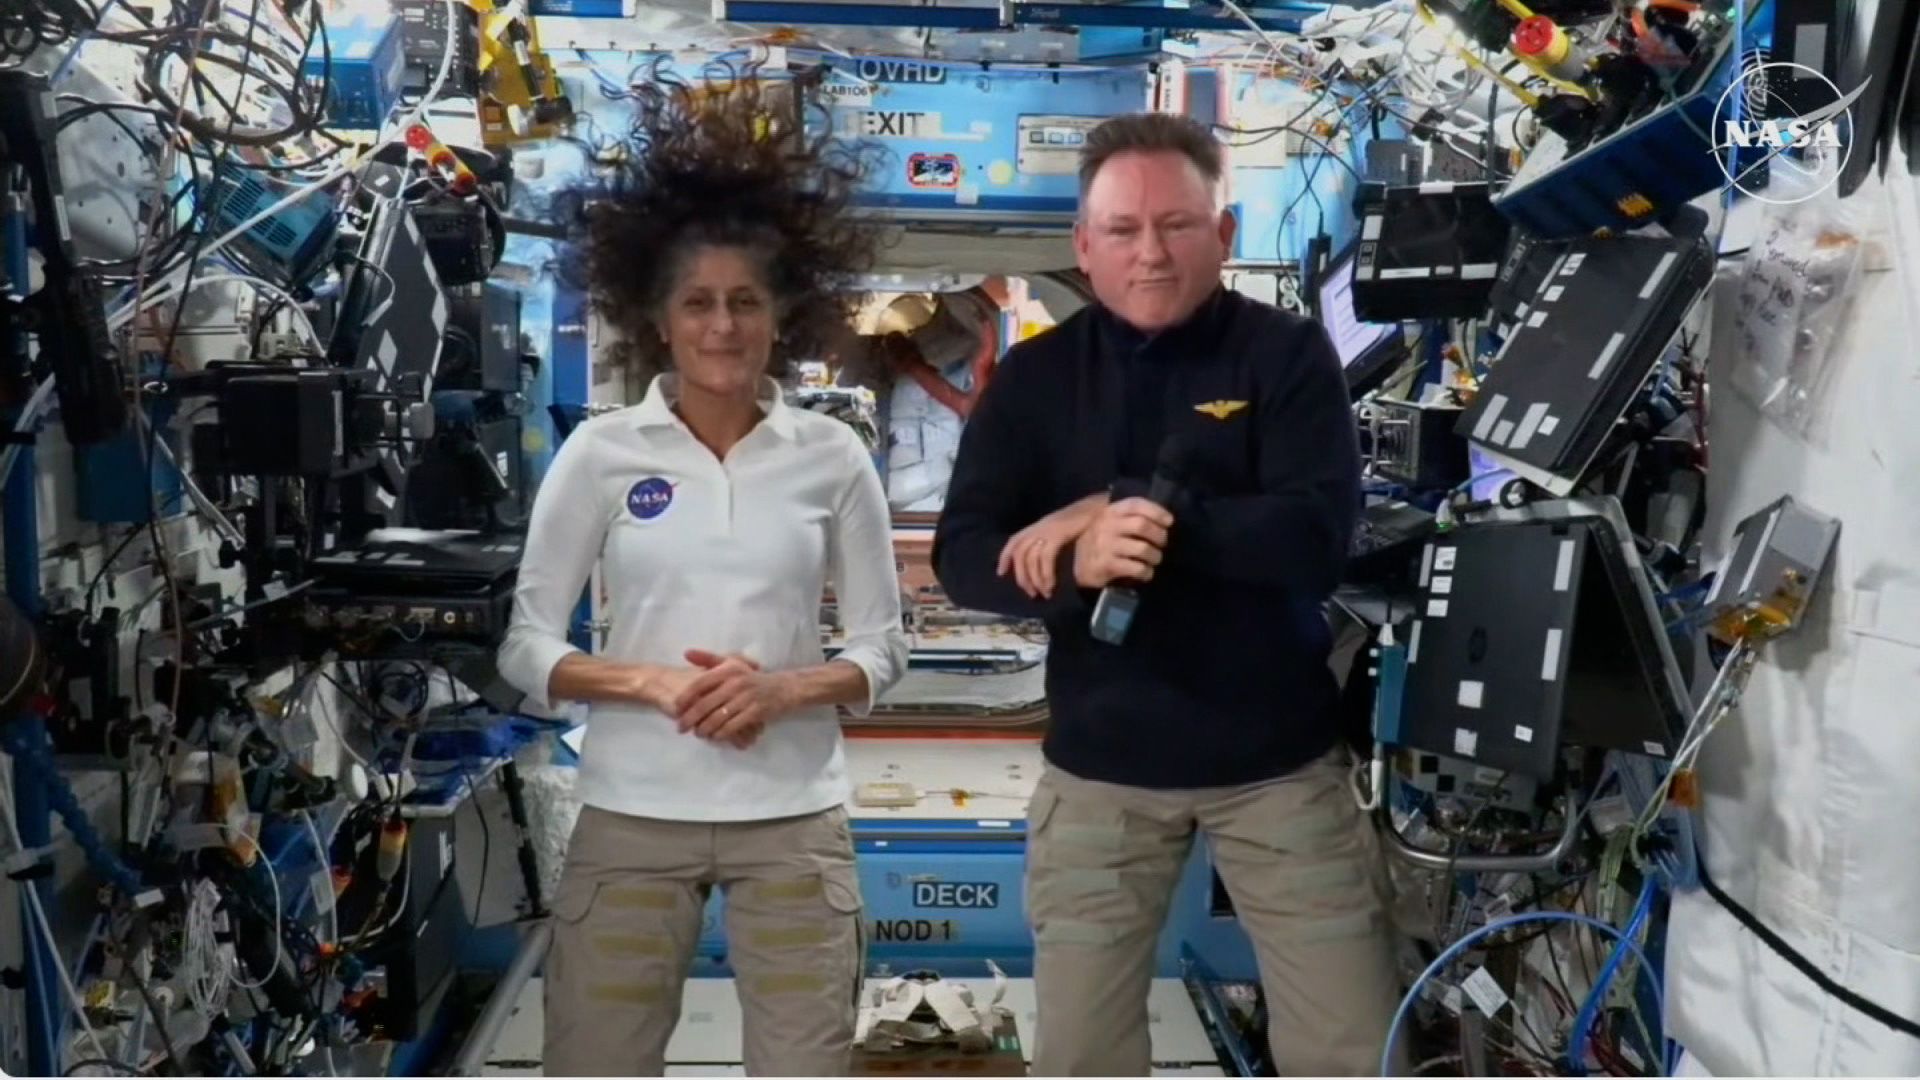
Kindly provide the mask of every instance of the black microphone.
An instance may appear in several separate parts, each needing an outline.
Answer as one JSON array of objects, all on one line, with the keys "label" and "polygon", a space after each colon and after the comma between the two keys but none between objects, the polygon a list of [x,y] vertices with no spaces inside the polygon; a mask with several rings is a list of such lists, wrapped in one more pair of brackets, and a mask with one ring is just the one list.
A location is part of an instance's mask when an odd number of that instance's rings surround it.
[{"label": "black microphone", "polygon": [[[1142,582],[1113,582],[1102,589],[1090,621],[1090,634],[1096,640],[1116,645],[1124,642],[1138,609]],[[1187,450],[1185,441],[1177,435],[1169,435],[1162,442],[1146,499],[1162,507],[1170,507],[1180,493],[1186,469]]]}]

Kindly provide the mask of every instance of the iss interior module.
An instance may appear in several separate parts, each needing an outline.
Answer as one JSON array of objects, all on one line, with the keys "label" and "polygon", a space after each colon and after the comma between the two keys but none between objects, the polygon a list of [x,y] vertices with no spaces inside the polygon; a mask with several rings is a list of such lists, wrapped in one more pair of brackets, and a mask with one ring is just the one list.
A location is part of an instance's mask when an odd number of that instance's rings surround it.
[{"label": "iss interior module", "polygon": [[[29,1076],[711,1074],[1920,1075],[1914,700],[1920,696],[1913,350],[1920,286],[1920,5],[1836,0],[1430,0],[1183,3],[759,0],[39,0],[0,8],[0,1072]],[[1196,760],[1227,781],[1158,782]]]}]

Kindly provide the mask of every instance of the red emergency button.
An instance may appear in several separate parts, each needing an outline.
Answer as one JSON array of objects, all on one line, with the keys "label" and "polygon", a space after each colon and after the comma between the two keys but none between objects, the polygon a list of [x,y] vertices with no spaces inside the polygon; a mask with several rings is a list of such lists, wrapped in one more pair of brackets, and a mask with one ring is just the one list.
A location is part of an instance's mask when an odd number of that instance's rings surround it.
[{"label": "red emergency button", "polygon": [[1513,31],[1512,46],[1515,53],[1523,57],[1534,57],[1549,63],[1556,63],[1565,57],[1569,46],[1565,33],[1551,17],[1536,15],[1522,21]]}]

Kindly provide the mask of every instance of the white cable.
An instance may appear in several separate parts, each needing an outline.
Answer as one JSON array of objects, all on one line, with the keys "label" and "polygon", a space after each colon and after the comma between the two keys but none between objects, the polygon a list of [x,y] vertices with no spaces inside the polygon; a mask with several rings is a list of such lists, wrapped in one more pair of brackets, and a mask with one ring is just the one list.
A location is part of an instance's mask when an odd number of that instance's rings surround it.
[{"label": "white cable", "polygon": [[307,713],[319,715],[328,728],[338,741],[341,748],[368,773],[370,779],[379,774],[377,770],[361,755],[353,748],[336,722],[330,709],[317,709],[308,708]]},{"label": "white cable", "polygon": [[189,997],[195,1007],[203,1016],[211,1018],[219,1015],[228,989],[231,973],[224,960],[217,937],[215,917],[219,902],[218,892],[208,887],[196,887],[190,900],[186,918],[185,977]]},{"label": "white cable", "polygon": [[[273,964],[267,976],[254,983],[248,983],[240,979],[236,972],[232,984],[238,989],[253,990],[262,988],[278,974],[284,949],[282,941],[283,930],[282,915],[283,900],[278,879],[278,872],[257,841],[243,832],[225,823],[216,823],[218,828],[239,837],[252,847],[260,861],[265,863],[274,896],[274,928],[272,938]],[[240,962],[236,951],[234,962],[236,970]]]},{"label": "white cable", "polygon": [[[411,771],[410,764],[412,754],[419,736],[419,731],[416,727],[408,735],[398,762],[394,788],[396,809],[400,801],[408,792],[407,781]],[[427,708],[423,703],[422,712]]]},{"label": "white cable", "polygon": [[[29,399],[15,423],[13,431],[17,435],[30,432],[54,394],[54,378],[50,376],[41,382]],[[20,449],[20,444],[14,444],[7,447],[0,455],[0,488],[7,482]]]},{"label": "white cable", "polygon": [[[413,859],[415,847],[411,828],[409,828],[406,843],[404,862],[399,872],[402,876],[402,888],[398,905],[380,926],[372,930],[359,933],[343,945],[350,948],[356,948],[368,941],[375,940],[386,933],[406,914],[410,898]],[[385,883],[383,897],[391,891],[391,881]],[[419,932],[424,933],[426,927],[423,923]],[[380,913],[377,908],[374,914]]]},{"label": "white cable", "polygon": [[[315,846],[316,856],[327,879],[328,886],[331,891],[332,871],[329,854],[330,848],[330,841],[323,843],[309,811],[303,808],[300,812],[300,816]],[[339,941],[337,914],[337,906],[334,902],[334,898],[330,897],[328,905],[329,936],[325,944],[333,944]]]},{"label": "white cable", "polygon": [[179,285],[199,262],[216,254],[257,225],[310,196],[350,173],[421,120],[428,106],[440,93],[450,72],[454,51],[459,0],[443,0],[446,10],[446,34],[440,66],[433,82],[410,114],[398,124],[393,133],[376,140],[372,146],[332,169],[313,182],[268,205],[204,247],[180,266],[166,274],[155,289],[136,305],[130,305],[109,317],[108,325],[111,330],[123,326],[142,311],[169,300],[179,293]]},{"label": "white cable", "polygon": [[1265,28],[1261,27],[1235,0],[1221,0],[1222,4],[1250,28],[1268,48],[1270,58],[1280,52],[1280,45]]},{"label": "white cable", "polygon": [[292,313],[310,341],[323,352],[326,344],[317,333],[305,311],[289,292],[270,282],[251,275],[236,273],[214,273],[196,277],[192,284],[192,291],[208,285],[229,282],[245,284],[281,300]]},{"label": "white cable", "polygon": [[71,1007],[96,1055],[103,1058],[107,1056],[97,1033],[87,1017],[84,1002],[63,959],[42,903],[36,889],[24,888],[23,892],[42,936],[48,957],[52,962]]},{"label": "white cable", "polygon": [[[29,882],[23,882],[20,890],[42,938],[47,956],[52,962],[69,1003],[97,1057],[108,1057],[96,1031],[87,1017],[85,1004],[62,957],[61,952],[36,888]],[[27,851],[12,811],[14,803],[11,775],[12,761],[10,757],[6,767],[0,769],[0,820],[4,820],[8,836],[17,851]]]}]

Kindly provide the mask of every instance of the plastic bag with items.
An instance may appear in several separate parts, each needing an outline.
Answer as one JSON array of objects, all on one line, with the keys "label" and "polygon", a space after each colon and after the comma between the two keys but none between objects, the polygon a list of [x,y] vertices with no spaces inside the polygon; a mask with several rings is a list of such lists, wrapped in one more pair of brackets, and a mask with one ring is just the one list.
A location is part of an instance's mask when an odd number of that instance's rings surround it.
[{"label": "plastic bag with items", "polygon": [[1734,322],[1736,356],[1731,380],[1735,389],[1776,422],[1809,441],[1823,441],[1826,420],[1825,397],[1834,369],[1835,345],[1862,271],[1870,205],[1865,199],[1842,200],[1830,192],[1799,203],[1769,206],[1747,262],[1738,292]]}]

